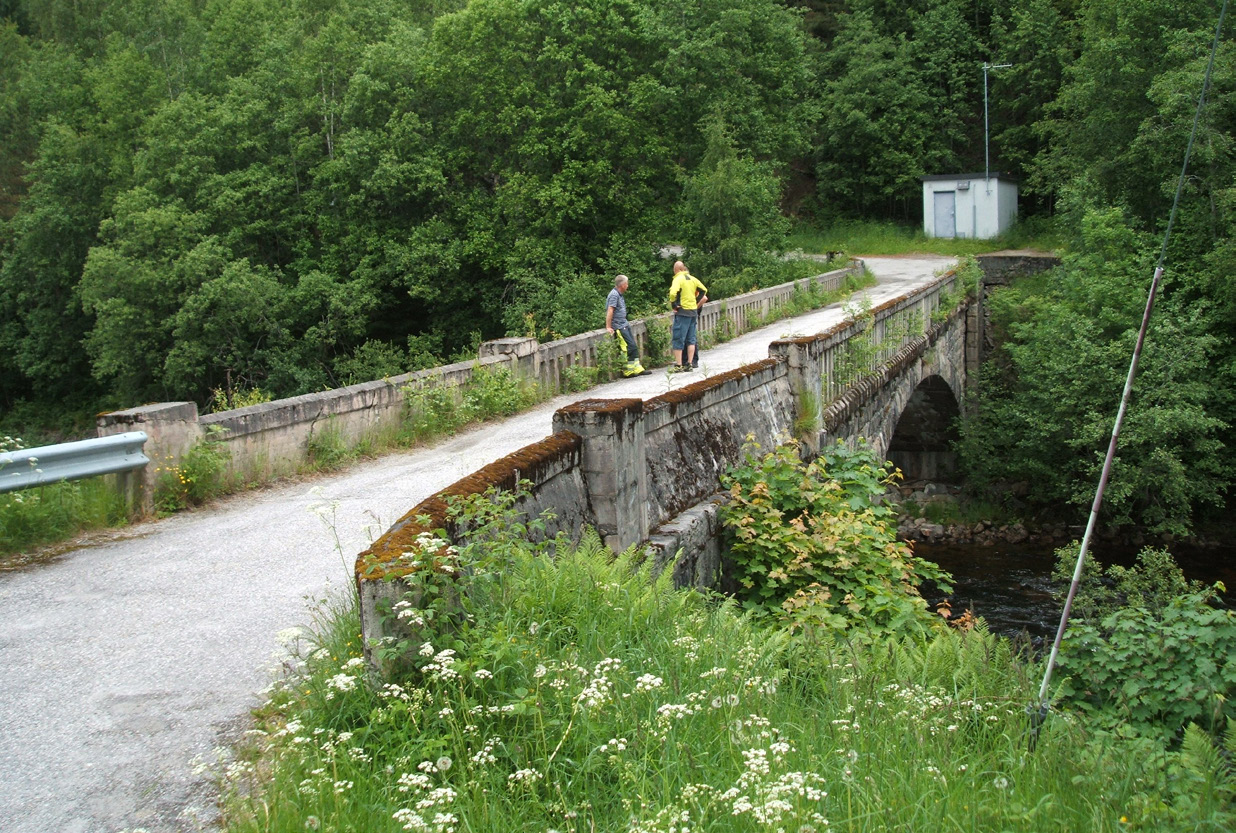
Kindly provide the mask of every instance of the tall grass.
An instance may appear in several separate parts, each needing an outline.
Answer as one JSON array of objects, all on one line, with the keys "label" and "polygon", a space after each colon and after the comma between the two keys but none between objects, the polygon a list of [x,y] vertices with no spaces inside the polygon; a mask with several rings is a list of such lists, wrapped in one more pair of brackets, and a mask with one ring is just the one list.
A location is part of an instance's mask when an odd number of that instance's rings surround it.
[{"label": "tall grass", "polygon": [[1059,248],[1063,243],[1063,236],[1050,221],[1031,219],[1013,226],[1007,234],[988,240],[965,238],[927,238],[921,227],[885,221],[838,221],[826,226],[798,225],[789,238],[786,248],[814,252],[838,251],[853,255],[886,255],[920,253],[947,255],[973,255],[1005,249],[1035,249],[1049,251]]},{"label": "tall grass", "polygon": [[124,497],[107,478],[95,478],[90,480],[62,482],[17,492],[0,495],[0,557],[23,552],[35,547],[63,540],[84,531],[122,525],[127,522],[128,512]]},{"label": "tall grass", "polygon": [[[252,745],[227,767],[225,802],[228,831],[717,831],[1090,831],[1230,829],[1232,805],[1195,779],[1179,777],[1179,761],[1146,741],[1094,734],[1063,714],[1051,718],[1034,752],[1028,750],[1024,706],[1032,700],[1037,670],[980,626],[969,634],[944,630],[927,640],[850,643],[795,637],[743,615],[732,603],[671,587],[665,574],[656,581],[629,553],[615,560],[591,534],[576,548],[561,548],[554,560],[515,540],[466,565],[473,588],[468,619],[456,619],[413,651],[418,670],[400,680],[370,681],[366,676],[354,603],[343,604],[300,649],[300,670],[276,686]],[[405,604],[395,614],[415,619],[423,614]]]}]

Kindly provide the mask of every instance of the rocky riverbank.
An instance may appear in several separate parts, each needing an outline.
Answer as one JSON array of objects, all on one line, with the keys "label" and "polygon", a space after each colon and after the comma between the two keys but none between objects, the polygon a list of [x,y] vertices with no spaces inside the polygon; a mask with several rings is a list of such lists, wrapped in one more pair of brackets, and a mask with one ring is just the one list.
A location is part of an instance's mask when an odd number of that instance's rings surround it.
[{"label": "rocky riverbank", "polygon": [[[994,546],[1000,544],[1025,544],[1058,547],[1082,538],[1086,527],[1058,522],[1036,522],[1024,520],[997,521],[989,520],[964,521],[954,520],[968,515],[958,486],[921,482],[903,484],[888,495],[888,500],[899,507],[898,537],[902,540],[935,544],[971,544],[983,546]],[[1230,529],[1216,535],[1214,530],[1195,538],[1175,539],[1171,536],[1149,536],[1135,530],[1119,532],[1100,528],[1096,537],[1104,543],[1136,548],[1147,546],[1163,547],[1174,543],[1201,549],[1210,549],[1228,547],[1236,532]]]},{"label": "rocky riverbank", "polygon": [[960,488],[950,485],[920,482],[901,486],[890,498],[902,509],[898,522],[898,537],[903,540],[936,544],[971,544],[983,546],[994,546],[998,544],[1028,544],[1059,546],[1080,537],[1085,530],[1058,523],[1039,526],[1029,525],[1021,521],[1003,521],[981,520],[967,522],[955,520],[933,520],[959,517],[963,515]]}]

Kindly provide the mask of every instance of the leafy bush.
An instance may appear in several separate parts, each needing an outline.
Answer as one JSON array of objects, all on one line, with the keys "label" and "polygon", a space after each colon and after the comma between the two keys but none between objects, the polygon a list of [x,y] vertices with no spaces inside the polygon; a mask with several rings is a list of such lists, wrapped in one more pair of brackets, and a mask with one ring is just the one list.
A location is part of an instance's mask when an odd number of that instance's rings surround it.
[{"label": "leafy bush", "polygon": [[259,388],[221,388],[213,388],[208,406],[209,413],[218,413],[265,403],[272,401],[272,396],[268,393]]},{"label": "leafy bush", "polygon": [[498,416],[509,416],[528,408],[537,401],[539,393],[535,384],[518,379],[508,367],[489,368],[476,366],[467,381],[461,386],[462,404],[462,413],[466,421],[491,419]]},{"label": "leafy bush", "polygon": [[336,360],[335,367],[336,375],[343,384],[348,385],[371,381],[399,375],[408,371],[412,362],[406,350],[397,345],[382,341],[370,339],[355,349],[351,355]]},{"label": "leafy bush", "polygon": [[464,421],[460,412],[457,388],[442,384],[438,379],[421,385],[409,385],[404,388],[404,426],[413,441],[421,441],[434,436],[453,433]]},{"label": "leafy bush", "polygon": [[1124,607],[1096,624],[1072,624],[1061,652],[1060,667],[1064,676],[1059,693],[1064,700],[1086,711],[1103,725],[1128,725],[1140,733],[1177,735],[1191,722],[1211,731],[1221,730],[1231,710],[1227,703],[1236,692],[1236,612],[1211,607],[1208,593],[1192,593],[1174,598],[1158,611],[1140,607]]},{"label": "leafy bush", "polygon": [[783,445],[759,457],[759,445],[751,445],[744,464],[731,470],[722,480],[732,498],[721,512],[728,550],[748,608],[785,615],[793,622],[835,630],[898,633],[910,627],[926,628],[939,621],[927,608],[916,587],[927,579],[946,587],[950,577],[930,561],[915,558],[909,546],[896,540],[896,514],[880,501],[885,491],[900,475],[879,462],[865,444],[853,450],[838,442],[810,463],[802,463],[794,446]]},{"label": "leafy bush", "polygon": [[561,389],[567,392],[579,392],[592,387],[597,383],[598,373],[598,368],[581,365],[571,365],[563,368],[561,375]]},{"label": "leafy bush", "polygon": [[[1072,620],[1096,623],[1127,606],[1155,609],[1164,607],[1174,598],[1187,594],[1207,593],[1208,589],[1202,582],[1185,578],[1182,571],[1168,550],[1146,547],[1137,554],[1134,567],[1128,568],[1115,564],[1105,568],[1093,555],[1088,556],[1073,604],[1071,616]],[[1058,588],[1057,597],[1063,601],[1075,570],[1080,543],[1075,541],[1055,551],[1056,562],[1052,574]]]},{"label": "leafy bush", "polygon": [[[1133,568],[1112,567],[1104,572],[1098,563],[1087,564],[1074,604],[1078,615],[1071,620],[1060,654],[1061,683],[1059,697],[1087,713],[1101,725],[1130,727],[1137,733],[1178,737],[1189,723],[1197,723],[1210,732],[1221,732],[1230,713],[1228,702],[1236,693],[1236,612],[1214,607],[1215,590],[1186,580],[1168,552],[1146,548]],[[1057,578],[1070,574],[1076,547],[1058,550]]]}]

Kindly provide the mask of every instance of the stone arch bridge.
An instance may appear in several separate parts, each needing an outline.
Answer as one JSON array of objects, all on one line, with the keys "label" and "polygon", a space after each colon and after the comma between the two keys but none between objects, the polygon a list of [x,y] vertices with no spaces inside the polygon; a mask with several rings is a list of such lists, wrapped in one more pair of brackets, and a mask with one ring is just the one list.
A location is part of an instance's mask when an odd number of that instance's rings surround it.
[{"label": "stone arch bridge", "polygon": [[419,504],[358,557],[355,568],[367,645],[378,636],[409,637],[383,611],[407,594],[406,576],[421,533],[441,528],[452,534],[446,511],[448,497],[483,493],[487,488],[514,489],[521,480],[532,484],[520,508],[531,514],[553,510],[551,534],[594,526],[614,550],[645,544],[661,569],[670,568],[678,585],[715,586],[721,578],[716,510],[720,475],[742,459],[748,437],[766,448],[796,437],[810,456],[829,443],[865,441],[900,467],[908,478],[946,479],[951,472],[954,423],[972,389],[983,347],[982,281],[949,273],[906,295],[855,315],[823,334],[774,341],[767,358],[649,399],[586,399],[560,409],[553,418],[554,434],[489,465]]}]

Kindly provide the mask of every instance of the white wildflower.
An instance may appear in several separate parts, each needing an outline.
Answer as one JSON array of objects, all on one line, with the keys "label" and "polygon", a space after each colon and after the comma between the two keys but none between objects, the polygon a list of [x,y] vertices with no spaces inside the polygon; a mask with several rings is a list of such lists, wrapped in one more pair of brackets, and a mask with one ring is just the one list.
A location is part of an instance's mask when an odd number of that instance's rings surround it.
[{"label": "white wildflower", "polygon": [[649,674],[645,674],[636,679],[636,692],[652,691],[662,686],[664,682],[662,678]]},{"label": "white wildflower", "polygon": [[520,769],[508,776],[508,781],[514,784],[523,784],[530,785],[544,777],[538,770],[530,768],[525,769]]}]

